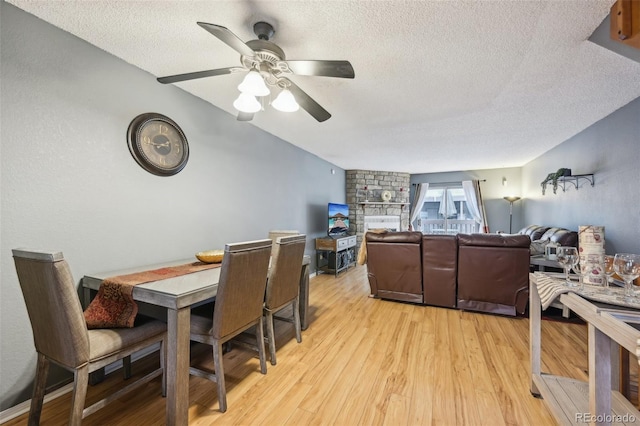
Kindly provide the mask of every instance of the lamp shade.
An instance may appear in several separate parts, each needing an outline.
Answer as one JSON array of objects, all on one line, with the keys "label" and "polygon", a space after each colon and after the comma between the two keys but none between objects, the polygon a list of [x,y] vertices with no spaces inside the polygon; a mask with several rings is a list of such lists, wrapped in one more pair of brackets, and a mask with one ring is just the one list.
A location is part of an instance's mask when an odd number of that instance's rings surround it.
[{"label": "lamp shade", "polygon": [[517,196],[505,196],[504,199],[511,203],[515,202],[521,199],[521,197]]},{"label": "lamp shade", "polygon": [[261,105],[254,96],[248,93],[243,92],[239,96],[233,103],[233,106],[238,110],[242,112],[249,113],[253,113],[257,112],[261,109]]},{"label": "lamp shade", "polygon": [[241,92],[250,94],[254,96],[266,96],[270,94],[270,91],[259,72],[252,69],[245,77],[241,84],[237,87]]},{"label": "lamp shade", "polygon": [[276,109],[283,112],[294,112],[299,109],[299,105],[296,101],[292,93],[287,89],[283,89],[277,97],[272,103],[272,106]]}]

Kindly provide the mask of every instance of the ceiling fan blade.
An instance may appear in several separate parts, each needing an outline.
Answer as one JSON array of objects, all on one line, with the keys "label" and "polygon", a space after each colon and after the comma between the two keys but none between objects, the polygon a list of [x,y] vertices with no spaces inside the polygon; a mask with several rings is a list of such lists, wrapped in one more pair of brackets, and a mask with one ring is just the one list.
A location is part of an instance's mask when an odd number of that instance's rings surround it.
[{"label": "ceiling fan blade", "polygon": [[230,68],[225,68],[209,70],[188,73],[156,78],[158,79],[156,80],[161,83],[166,84],[189,80],[220,75],[230,74],[233,71],[238,69],[238,67],[228,67]]},{"label": "ceiling fan blade", "polygon": [[291,81],[283,78],[282,80],[286,80],[289,84],[288,88],[295,98],[297,103],[312,116],[319,122],[327,121],[332,115],[327,111],[314,100],[306,93]]},{"label": "ceiling fan blade", "polygon": [[281,61],[285,63],[294,74],[314,76],[322,76],[344,78],[354,78],[355,76],[354,70],[349,61],[335,60],[289,60],[287,61]]},{"label": "ceiling fan blade", "polygon": [[213,24],[201,22],[197,22],[197,24],[206,30],[242,55],[253,57],[257,54],[239,38],[225,27]]},{"label": "ceiling fan blade", "polygon": [[239,111],[237,116],[237,120],[240,121],[251,121],[254,117],[254,113],[250,113]]}]

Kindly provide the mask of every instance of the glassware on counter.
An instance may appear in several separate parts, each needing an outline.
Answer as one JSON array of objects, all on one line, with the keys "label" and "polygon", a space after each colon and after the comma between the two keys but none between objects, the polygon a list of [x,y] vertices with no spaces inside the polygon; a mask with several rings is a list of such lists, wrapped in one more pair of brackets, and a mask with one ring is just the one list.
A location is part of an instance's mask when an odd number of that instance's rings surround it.
[{"label": "glassware on counter", "polygon": [[569,277],[569,272],[578,257],[578,253],[576,247],[562,246],[557,248],[556,253],[556,260],[564,267],[566,285],[569,287],[577,287],[578,283],[571,281]]},{"label": "glassware on counter", "polygon": [[640,276],[640,255],[625,253],[616,253],[614,259],[614,271],[625,281],[625,291],[624,300],[628,302],[636,302],[636,296],[633,287],[633,281]]},{"label": "glassware on counter", "polygon": [[604,255],[603,271],[605,275],[604,290],[603,290],[605,294],[612,294],[612,289],[611,291],[610,285],[612,278],[615,273],[614,264],[614,255]]}]

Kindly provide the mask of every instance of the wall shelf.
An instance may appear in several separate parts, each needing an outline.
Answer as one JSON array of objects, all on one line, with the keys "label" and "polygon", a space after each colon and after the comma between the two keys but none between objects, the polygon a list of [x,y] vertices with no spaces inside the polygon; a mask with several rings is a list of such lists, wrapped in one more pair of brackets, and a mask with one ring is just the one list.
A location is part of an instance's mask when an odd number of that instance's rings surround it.
[{"label": "wall shelf", "polygon": [[358,202],[359,205],[398,205],[403,206],[408,203],[400,202],[393,202],[373,201],[366,201],[364,202]]},{"label": "wall shelf", "polygon": [[[595,186],[594,174],[580,174],[578,175],[560,176],[557,181],[559,186],[563,192],[566,192],[566,187],[567,183],[572,184],[576,190],[578,190],[582,181],[590,182],[589,183],[591,187]],[[545,194],[544,187],[542,193]]]},{"label": "wall shelf", "polygon": [[580,183],[583,179],[584,180],[588,181],[593,188],[595,183],[593,174],[583,174],[579,175],[574,175],[559,177],[558,180],[558,186],[561,186],[564,193],[566,190],[566,183],[570,183],[574,186],[576,190],[579,189]]}]

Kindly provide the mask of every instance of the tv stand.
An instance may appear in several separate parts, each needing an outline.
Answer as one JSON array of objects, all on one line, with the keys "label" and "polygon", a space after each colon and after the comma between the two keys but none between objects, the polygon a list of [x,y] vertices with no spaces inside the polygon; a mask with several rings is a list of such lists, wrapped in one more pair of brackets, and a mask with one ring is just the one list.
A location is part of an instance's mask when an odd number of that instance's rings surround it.
[{"label": "tv stand", "polygon": [[333,272],[337,278],[339,272],[346,270],[351,266],[355,266],[356,258],[356,235],[350,236],[334,236],[316,239],[316,273],[324,272],[326,273]]}]

